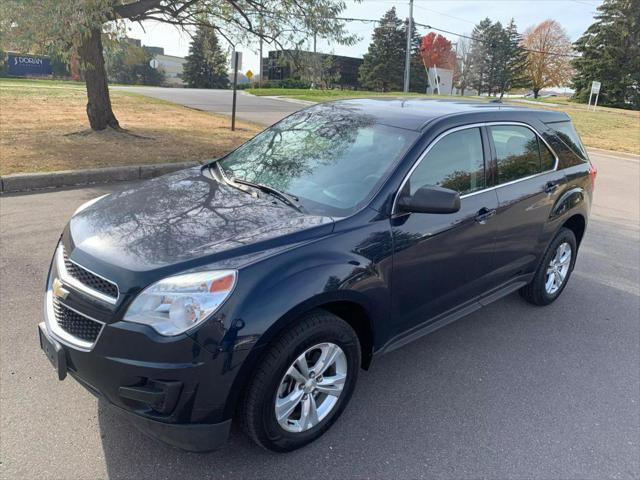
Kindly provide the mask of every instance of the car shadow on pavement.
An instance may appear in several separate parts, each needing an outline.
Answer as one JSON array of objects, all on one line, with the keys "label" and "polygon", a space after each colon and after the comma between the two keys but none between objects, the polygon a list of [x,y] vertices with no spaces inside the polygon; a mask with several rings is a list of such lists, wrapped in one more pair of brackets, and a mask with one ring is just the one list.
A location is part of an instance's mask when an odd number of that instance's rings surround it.
[{"label": "car shadow on pavement", "polygon": [[[234,426],[228,443],[219,451],[203,454],[182,452],[145,436],[108,407],[100,404],[98,416],[109,478],[325,478],[512,477],[592,477],[596,471],[607,477],[634,455],[634,447],[627,441],[635,436],[633,395],[637,386],[628,380],[634,360],[638,326],[628,316],[637,300],[630,292],[613,288],[581,274],[579,282],[569,283],[562,297],[550,307],[538,308],[525,303],[516,293],[403,348],[377,359],[369,372],[361,372],[352,401],[336,424],[315,443],[289,454],[273,454],[254,445]],[[594,302],[592,291],[620,298],[616,306]],[[626,367],[612,373],[606,364]],[[617,343],[616,351],[610,351],[611,342]],[[610,321],[622,315],[625,321]]]}]

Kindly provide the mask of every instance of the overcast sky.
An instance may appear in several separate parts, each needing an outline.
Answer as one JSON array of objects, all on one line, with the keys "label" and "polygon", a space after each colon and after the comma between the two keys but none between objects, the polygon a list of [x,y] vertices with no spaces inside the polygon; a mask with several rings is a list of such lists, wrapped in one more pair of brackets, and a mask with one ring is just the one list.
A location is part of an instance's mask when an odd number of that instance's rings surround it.
[{"label": "overcast sky", "polygon": [[[549,18],[554,19],[564,26],[571,40],[576,40],[593,21],[593,17],[601,0],[425,0],[414,0],[414,18],[416,22],[458,33],[470,33],[474,25],[487,16],[493,21],[508,22],[513,16],[520,32],[531,26]],[[144,29],[135,23],[130,26],[129,36],[141,39],[144,45],[164,47],[166,55],[187,56],[190,39],[188,35],[169,25],[149,22],[144,22]],[[341,15],[348,17],[378,19],[392,6],[396,7],[398,16],[404,18],[408,16],[410,2],[393,0],[365,0],[359,3],[347,0],[347,10]],[[367,51],[374,25],[357,22],[349,22],[349,30],[361,37],[360,42],[350,47],[329,44],[322,41],[318,41],[318,51],[357,57],[361,57]],[[257,74],[259,64],[256,44],[237,47],[243,52],[243,71],[250,69]],[[453,41],[457,40],[454,35],[443,34]],[[427,29],[419,28],[421,34],[427,33]],[[265,56],[269,46],[265,46]]]}]

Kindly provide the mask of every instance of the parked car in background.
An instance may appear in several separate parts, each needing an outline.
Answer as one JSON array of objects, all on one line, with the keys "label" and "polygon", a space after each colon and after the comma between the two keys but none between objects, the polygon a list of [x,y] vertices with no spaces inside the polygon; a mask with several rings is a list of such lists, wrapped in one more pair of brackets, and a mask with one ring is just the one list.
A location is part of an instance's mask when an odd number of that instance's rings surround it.
[{"label": "parked car in background", "polygon": [[68,374],[129,418],[144,432],[182,449],[200,451],[216,448],[226,440],[233,418],[257,444],[275,451],[290,451],[317,439],[337,420],[351,398],[359,372],[377,358],[515,291],[536,306],[554,303],[568,283],[586,229],[596,173],[568,117],[563,113],[490,104],[410,99],[362,99],[319,104],[289,116],[219,160],[144,182],[135,188],[107,195],[81,206],[65,228],[56,247],[47,281],[44,322],[39,325],[40,344],[63,380]]}]

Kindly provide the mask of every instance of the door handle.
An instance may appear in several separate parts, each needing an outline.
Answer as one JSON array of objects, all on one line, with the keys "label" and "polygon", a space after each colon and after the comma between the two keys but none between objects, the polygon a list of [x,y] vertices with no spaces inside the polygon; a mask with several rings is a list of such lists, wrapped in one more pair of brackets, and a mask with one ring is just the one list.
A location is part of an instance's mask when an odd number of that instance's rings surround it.
[{"label": "door handle", "polygon": [[477,213],[475,217],[475,221],[481,224],[485,224],[488,219],[493,216],[497,213],[497,209],[489,209],[486,207],[482,207]]},{"label": "door handle", "polygon": [[544,191],[547,193],[552,193],[556,190],[558,189],[559,183],[555,181],[550,181],[545,184]]}]

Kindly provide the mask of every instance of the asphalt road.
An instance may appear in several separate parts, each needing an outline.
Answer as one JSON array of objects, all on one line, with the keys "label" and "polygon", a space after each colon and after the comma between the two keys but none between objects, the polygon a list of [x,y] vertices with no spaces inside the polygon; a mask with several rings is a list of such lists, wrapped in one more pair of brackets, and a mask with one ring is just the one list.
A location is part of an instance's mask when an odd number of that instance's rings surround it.
[{"label": "asphalt road", "polygon": [[363,372],[350,406],[331,430],[316,443],[291,454],[275,455],[257,448],[235,430],[226,448],[209,454],[188,454],[169,448],[140,434],[71,379],[59,382],[39,346],[36,327],[41,318],[44,277],[60,231],[78,204],[120,185],[0,197],[1,224],[0,343],[1,364],[0,471],[3,478],[133,478],[137,479],[212,478],[323,478],[486,478],[595,479],[640,477],[640,277],[640,160],[593,154],[599,169],[593,213],[572,279],[558,302],[544,309],[526,304],[515,294],[378,360],[369,372]]},{"label": "asphalt road", "polygon": [[[112,87],[112,89],[128,91],[172,102],[188,107],[220,114],[231,115],[232,111],[232,90],[194,89],[151,87],[119,87]],[[265,125],[270,125],[303,107],[306,103],[250,95],[238,89],[237,93],[236,114],[237,118]]]}]

